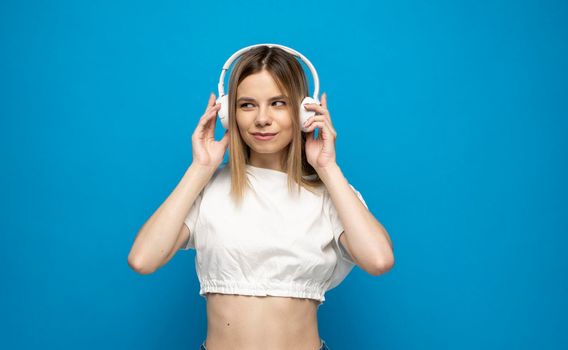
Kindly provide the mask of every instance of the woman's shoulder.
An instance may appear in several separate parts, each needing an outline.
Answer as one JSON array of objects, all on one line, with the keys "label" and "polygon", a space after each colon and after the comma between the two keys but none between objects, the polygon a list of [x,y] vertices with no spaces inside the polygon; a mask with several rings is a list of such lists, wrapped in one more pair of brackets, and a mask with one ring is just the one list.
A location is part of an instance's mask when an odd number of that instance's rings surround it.
[{"label": "woman's shoulder", "polygon": [[228,168],[226,165],[226,163],[222,163],[221,165],[217,167],[213,174],[209,179],[203,190],[204,193],[208,192],[213,187],[217,187],[219,184],[227,181],[227,178],[230,182],[230,173]]},{"label": "woman's shoulder", "polygon": [[229,180],[230,182],[230,168],[227,163],[222,163],[215,171],[212,176],[209,182],[209,184],[216,183],[221,181],[225,181]]}]

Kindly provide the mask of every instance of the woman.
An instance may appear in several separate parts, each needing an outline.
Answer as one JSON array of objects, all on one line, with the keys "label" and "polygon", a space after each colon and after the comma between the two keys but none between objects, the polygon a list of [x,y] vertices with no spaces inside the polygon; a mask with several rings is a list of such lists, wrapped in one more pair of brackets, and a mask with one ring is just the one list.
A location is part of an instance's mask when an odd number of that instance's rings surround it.
[{"label": "woman", "polygon": [[[192,136],[192,163],[172,193],[140,229],[129,257],[129,264],[139,273],[151,273],[168,262],[179,249],[195,248],[196,252],[196,268],[201,286],[200,293],[207,301],[208,332],[200,350],[247,349],[302,350],[329,349],[318,333],[317,310],[325,299],[324,292],[339,284],[356,264],[375,277],[389,270],[394,262],[391,240],[385,229],[369,211],[361,195],[343,176],[335,158],[335,131],[331,122],[326,95],[322,94],[321,105],[313,104],[301,106],[317,114],[307,121],[303,132],[299,120],[300,102],[308,94],[307,82],[302,68],[293,55],[278,47],[258,46],[243,54],[233,69],[229,83],[229,128],[220,141],[214,140],[214,130],[220,106],[212,93],[205,111]],[[229,163],[221,165],[227,146],[229,150]],[[316,140],[313,134],[317,127],[319,131]],[[257,133],[269,133],[273,136],[262,136]]]}]

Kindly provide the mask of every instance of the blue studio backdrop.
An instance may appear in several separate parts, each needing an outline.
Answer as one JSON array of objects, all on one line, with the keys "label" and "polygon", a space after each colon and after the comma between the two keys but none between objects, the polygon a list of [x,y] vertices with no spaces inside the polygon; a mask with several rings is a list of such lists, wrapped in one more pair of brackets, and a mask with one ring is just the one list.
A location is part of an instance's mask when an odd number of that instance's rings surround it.
[{"label": "blue studio backdrop", "polygon": [[[321,77],[321,92],[327,92],[331,119],[338,133],[337,160],[347,179],[360,191],[373,214],[385,226],[394,243],[395,265],[388,273],[374,277],[356,267],[341,285],[328,293],[318,314],[320,334],[332,350],[367,349],[568,349],[567,199],[568,136],[568,3],[561,1],[301,1],[274,2],[106,1],[7,1],[0,3],[0,65],[1,243],[0,349],[198,349],[206,334],[205,300],[200,296],[193,251],[181,251],[166,265],[151,275],[139,275],[128,266],[127,257],[138,229],[172,191],[191,162],[191,136],[211,92],[215,93],[221,66],[230,55],[244,46],[269,42],[293,47],[311,60]],[[217,121],[217,140],[222,134],[221,123]]]}]

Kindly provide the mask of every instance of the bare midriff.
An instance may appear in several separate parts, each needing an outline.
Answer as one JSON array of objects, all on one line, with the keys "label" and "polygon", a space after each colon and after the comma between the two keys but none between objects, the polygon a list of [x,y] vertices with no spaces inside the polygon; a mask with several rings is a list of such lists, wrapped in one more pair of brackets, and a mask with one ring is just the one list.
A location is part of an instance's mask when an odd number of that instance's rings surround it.
[{"label": "bare midriff", "polygon": [[318,300],[302,298],[267,296],[255,296],[209,293],[205,295],[207,300],[207,320],[208,324],[206,342],[207,350],[267,350],[287,350],[291,349],[304,350],[316,350],[320,348],[321,342],[318,331],[317,314]]}]

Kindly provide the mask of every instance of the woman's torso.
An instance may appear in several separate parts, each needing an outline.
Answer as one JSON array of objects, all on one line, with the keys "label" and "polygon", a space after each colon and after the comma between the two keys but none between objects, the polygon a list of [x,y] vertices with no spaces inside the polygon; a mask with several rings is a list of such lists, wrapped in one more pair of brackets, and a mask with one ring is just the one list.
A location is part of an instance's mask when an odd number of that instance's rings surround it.
[{"label": "woman's torso", "polygon": [[207,293],[207,316],[208,324],[206,344],[208,350],[219,350],[228,349],[239,350],[243,349],[250,350],[258,349],[285,350],[293,349],[302,350],[310,350],[319,349],[321,341],[319,335],[317,321],[317,311],[318,301],[313,299],[267,296],[254,296]]}]

